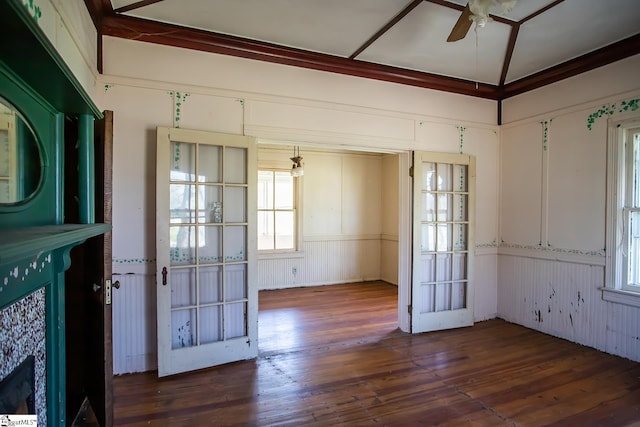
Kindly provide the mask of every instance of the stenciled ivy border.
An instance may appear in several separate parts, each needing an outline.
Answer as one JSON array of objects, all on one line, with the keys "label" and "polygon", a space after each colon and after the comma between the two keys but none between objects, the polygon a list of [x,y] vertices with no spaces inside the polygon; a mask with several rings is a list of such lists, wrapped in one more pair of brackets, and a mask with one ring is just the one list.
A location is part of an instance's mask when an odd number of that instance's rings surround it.
[{"label": "stenciled ivy border", "polygon": [[542,137],[543,147],[543,151],[547,152],[548,148],[548,142],[549,130],[552,119],[548,120],[545,120],[540,122],[540,123],[542,127],[542,133],[543,139]]},{"label": "stenciled ivy border", "polygon": [[464,134],[466,130],[466,129],[464,126],[460,125],[455,127],[459,130],[459,153],[462,154],[463,152],[464,138]]},{"label": "stenciled ivy border", "polygon": [[570,249],[553,247],[552,245],[548,243],[545,245],[540,244],[538,245],[525,245],[509,243],[502,241],[498,247],[502,248],[519,249],[558,253],[585,256],[601,256],[601,257],[606,255],[606,249],[587,251],[588,250]]},{"label": "stenciled ivy border", "polygon": [[190,93],[177,91],[169,91],[168,94],[173,97],[174,103],[174,128],[180,128],[180,124],[182,109],[182,107],[186,100],[190,95]]},{"label": "stenciled ivy border", "polygon": [[42,12],[40,7],[36,4],[34,0],[22,0],[22,4],[27,10],[32,18],[37,22],[39,21],[39,20],[42,16]]},{"label": "stenciled ivy border", "polygon": [[588,116],[587,121],[587,128],[591,131],[594,124],[597,119],[606,116],[611,116],[617,113],[621,113],[629,111],[636,111],[640,106],[640,98],[636,98],[627,100],[621,102],[619,108],[616,103],[608,105],[604,105],[599,109],[594,112]]}]

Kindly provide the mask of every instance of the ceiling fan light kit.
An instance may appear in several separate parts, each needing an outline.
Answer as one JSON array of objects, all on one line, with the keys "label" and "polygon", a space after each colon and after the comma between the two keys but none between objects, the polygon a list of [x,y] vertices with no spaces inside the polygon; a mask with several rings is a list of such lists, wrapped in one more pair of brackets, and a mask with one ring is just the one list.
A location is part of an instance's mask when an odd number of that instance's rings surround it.
[{"label": "ceiling fan light kit", "polygon": [[475,23],[476,29],[485,27],[487,23],[492,21],[490,14],[495,6],[500,5],[502,14],[506,14],[510,12],[518,1],[516,0],[470,0],[455,25],[447,41],[451,42],[463,39],[466,35],[471,25],[471,22]]}]

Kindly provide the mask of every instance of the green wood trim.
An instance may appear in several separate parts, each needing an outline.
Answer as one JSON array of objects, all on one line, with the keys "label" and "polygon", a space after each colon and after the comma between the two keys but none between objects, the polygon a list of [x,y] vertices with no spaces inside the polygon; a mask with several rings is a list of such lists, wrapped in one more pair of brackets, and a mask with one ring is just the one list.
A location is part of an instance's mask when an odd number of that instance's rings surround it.
[{"label": "green wood trim", "polygon": [[3,41],[0,45],[0,58],[58,110],[70,115],[89,114],[102,118],[102,114],[51,43],[38,24],[29,14],[28,10],[23,6],[20,0],[6,0],[0,2],[0,36]]},{"label": "green wood trim", "polygon": [[78,117],[78,144],[79,196],[79,219],[82,224],[90,224],[95,222],[95,172],[94,139],[94,120],[92,116],[87,114],[83,114]]},{"label": "green wood trim", "polygon": [[24,258],[30,258],[38,254],[60,248],[66,246],[80,243],[88,238],[105,233],[111,229],[110,224],[92,224],[88,225],[70,224],[18,228],[0,229],[0,265],[19,261]]},{"label": "green wood trim", "polygon": [[57,113],[55,119],[56,124],[55,129],[55,144],[51,146],[50,158],[53,165],[53,171],[52,171],[55,202],[55,224],[64,224],[64,170],[65,164],[64,160],[65,156],[64,131],[64,122],[65,118],[63,113]]}]

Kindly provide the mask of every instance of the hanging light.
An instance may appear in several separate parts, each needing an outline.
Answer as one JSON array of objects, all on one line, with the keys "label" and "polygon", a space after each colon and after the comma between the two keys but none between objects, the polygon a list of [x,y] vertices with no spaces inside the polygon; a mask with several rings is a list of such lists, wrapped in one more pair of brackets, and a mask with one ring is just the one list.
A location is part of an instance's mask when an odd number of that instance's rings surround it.
[{"label": "hanging light", "polygon": [[[294,151],[293,155],[295,155],[289,159],[293,162],[293,163],[291,171],[291,176],[295,177],[299,177],[304,175],[304,170],[302,162],[303,158],[300,155],[299,151],[299,147],[295,147],[294,146]],[[296,148],[297,148],[297,152],[296,153]]]}]

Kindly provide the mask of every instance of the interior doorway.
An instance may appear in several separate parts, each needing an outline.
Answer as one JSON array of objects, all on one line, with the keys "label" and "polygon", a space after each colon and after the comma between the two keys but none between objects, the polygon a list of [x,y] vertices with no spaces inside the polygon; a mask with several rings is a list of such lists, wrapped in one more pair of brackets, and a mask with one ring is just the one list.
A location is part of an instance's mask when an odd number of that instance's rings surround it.
[{"label": "interior doorway", "polygon": [[[283,306],[288,298],[278,305],[278,311],[271,313],[271,306],[263,307],[263,301],[270,301],[270,289],[290,289],[310,287],[308,291],[314,293],[319,305],[323,305],[325,296],[330,300],[332,291],[338,291],[343,286],[388,286],[394,288],[394,299],[393,328],[408,331],[407,307],[409,298],[408,268],[398,268],[401,262],[406,263],[408,256],[401,253],[401,240],[411,238],[408,230],[401,219],[409,210],[410,190],[408,173],[410,154],[366,149],[349,149],[308,144],[297,146],[279,144],[268,141],[258,140],[258,170],[267,165],[285,170],[292,167],[288,154],[300,152],[306,172],[302,179],[301,206],[302,234],[300,253],[292,253],[290,260],[285,253],[280,256],[270,253],[265,256],[258,255],[260,290],[259,314],[260,323],[259,332],[260,352],[272,352],[288,343],[294,347],[298,341],[291,329],[294,322],[314,318],[315,308],[309,307],[310,313],[302,313],[306,309],[297,305],[294,297],[291,307]],[[266,275],[272,276],[274,268],[296,264],[298,276],[303,269],[313,265],[312,255],[322,257],[327,254],[315,252],[313,246],[328,245],[315,229],[309,229],[310,225],[318,224],[307,217],[316,215],[314,208],[309,208],[308,199],[321,192],[342,192],[341,202],[350,197],[367,198],[359,193],[344,194],[344,187],[354,182],[358,185],[371,179],[371,171],[365,170],[372,165],[381,169],[374,173],[379,181],[373,190],[380,192],[380,198],[373,202],[374,208],[365,208],[360,211],[361,217],[343,218],[353,212],[355,202],[340,213],[342,219],[349,222],[346,228],[358,221],[369,222],[372,215],[380,216],[377,231],[379,258],[370,261],[380,269],[377,276],[345,283],[317,283],[314,276],[307,282],[301,280],[296,283],[261,283]],[[368,332],[351,325],[358,339],[364,339]],[[321,191],[318,187],[318,173],[331,175],[320,179],[326,183]],[[263,328],[262,323],[274,321],[282,325],[278,327]],[[364,177],[344,176],[363,172]],[[335,238],[358,239],[355,235]],[[407,189],[405,194],[399,191],[401,185]],[[273,291],[285,295],[291,291]],[[402,173],[407,178],[400,184]],[[370,238],[372,233],[366,233],[365,239]],[[349,268],[338,264],[335,268]],[[325,268],[333,268],[329,262]],[[382,218],[386,211],[388,218]],[[409,247],[406,240],[403,245]],[[366,310],[366,301],[362,308]],[[355,335],[348,339],[357,339]]]}]

